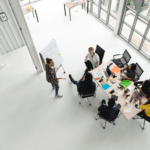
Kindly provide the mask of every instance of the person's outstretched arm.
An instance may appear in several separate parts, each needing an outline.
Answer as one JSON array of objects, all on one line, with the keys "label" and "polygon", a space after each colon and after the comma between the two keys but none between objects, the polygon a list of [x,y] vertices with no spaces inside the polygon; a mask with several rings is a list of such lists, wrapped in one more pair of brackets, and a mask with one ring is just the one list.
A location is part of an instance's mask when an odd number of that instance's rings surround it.
[{"label": "person's outstretched arm", "polygon": [[88,55],[86,55],[85,60],[86,63],[87,61]]}]

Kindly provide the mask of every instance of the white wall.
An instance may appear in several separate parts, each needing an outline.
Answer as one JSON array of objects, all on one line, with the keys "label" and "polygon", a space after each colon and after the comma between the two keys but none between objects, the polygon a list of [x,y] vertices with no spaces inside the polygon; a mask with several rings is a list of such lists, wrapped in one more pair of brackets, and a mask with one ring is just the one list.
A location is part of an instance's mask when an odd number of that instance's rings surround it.
[{"label": "white wall", "polygon": [[11,11],[9,4],[8,6],[7,0],[0,0],[0,13],[5,12],[7,16],[8,20],[4,22],[3,23],[0,19],[0,53],[3,54],[7,53],[8,52],[12,51],[21,47],[25,45],[25,43],[21,33],[14,17],[13,18],[12,9]]}]

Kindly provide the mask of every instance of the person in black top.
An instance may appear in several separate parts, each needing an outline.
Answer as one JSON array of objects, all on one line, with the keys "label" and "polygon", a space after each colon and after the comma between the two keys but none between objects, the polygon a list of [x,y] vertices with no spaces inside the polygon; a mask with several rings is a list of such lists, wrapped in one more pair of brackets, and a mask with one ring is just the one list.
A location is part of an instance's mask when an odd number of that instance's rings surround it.
[{"label": "person in black top", "polygon": [[[139,81],[134,83],[134,84],[140,91],[144,96],[150,100],[150,78],[149,80],[143,81]],[[143,85],[142,86],[140,89],[139,85]]]},{"label": "person in black top", "polygon": [[136,65],[137,64],[134,63],[130,64],[130,65],[125,67],[122,69],[121,70],[122,73],[125,69],[127,71],[126,76],[122,79],[127,80],[134,81],[135,79],[135,77]]},{"label": "person in black top", "polygon": [[80,97],[82,95],[80,94],[86,95],[90,94],[94,94],[96,90],[96,85],[93,81],[92,79],[92,75],[89,73],[86,74],[86,75],[82,77],[80,81],[78,81],[78,82],[74,80],[70,74],[69,73],[69,77],[71,81],[71,82],[77,85],[77,89],[79,93]]},{"label": "person in black top", "polygon": [[108,103],[108,107],[106,104],[106,101],[104,100],[103,99],[101,105],[98,109],[98,114],[99,116],[104,118],[105,119],[110,120],[108,121],[112,121],[118,116],[119,110],[121,107],[121,106],[119,103],[116,107],[115,104],[115,99],[111,98],[111,100],[109,97],[108,101],[109,99]]},{"label": "person in black top", "polygon": [[85,76],[87,72],[93,70],[93,66],[91,62],[90,62],[88,59],[86,63],[85,61],[86,68],[87,67],[84,74]]}]

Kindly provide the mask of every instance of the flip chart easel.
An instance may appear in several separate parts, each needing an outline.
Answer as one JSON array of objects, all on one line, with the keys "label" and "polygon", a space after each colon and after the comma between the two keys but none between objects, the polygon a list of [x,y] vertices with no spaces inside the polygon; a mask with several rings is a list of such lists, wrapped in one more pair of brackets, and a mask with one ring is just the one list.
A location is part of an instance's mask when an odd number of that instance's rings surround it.
[{"label": "flip chart easel", "polygon": [[56,72],[62,67],[64,71],[65,74],[65,72],[64,67],[62,65],[63,59],[60,53],[56,42],[54,38],[39,54],[43,65],[44,70],[45,70],[46,60],[46,58],[54,59],[53,60],[55,64],[55,67],[59,68],[58,69]]}]

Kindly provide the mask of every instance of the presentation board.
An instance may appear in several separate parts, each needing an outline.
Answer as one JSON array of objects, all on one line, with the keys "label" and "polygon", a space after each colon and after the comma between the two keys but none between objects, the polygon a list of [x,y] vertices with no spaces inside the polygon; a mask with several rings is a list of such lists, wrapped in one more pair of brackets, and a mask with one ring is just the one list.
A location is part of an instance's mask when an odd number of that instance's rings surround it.
[{"label": "presentation board", "polygon": [[46,58],[54,59],[53,60],[55,64],[55,67],[58,67],[59,68],[63,61],[63,59],[61,55],[56,42],[54,38],[40,53],[40,57],[44,68],[45,70],[45,66]]}]

